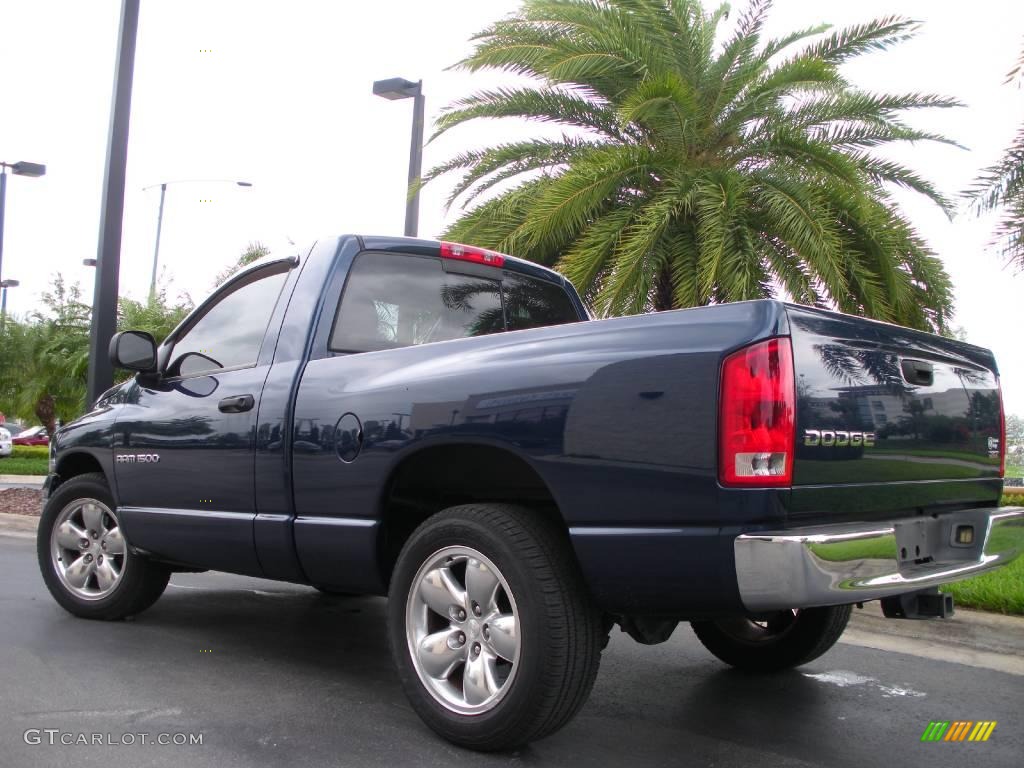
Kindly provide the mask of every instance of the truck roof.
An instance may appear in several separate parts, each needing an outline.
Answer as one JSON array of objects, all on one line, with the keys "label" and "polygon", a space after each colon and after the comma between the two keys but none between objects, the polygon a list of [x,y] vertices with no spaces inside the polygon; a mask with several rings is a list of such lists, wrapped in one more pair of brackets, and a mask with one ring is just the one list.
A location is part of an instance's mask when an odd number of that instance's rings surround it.
[{"label": "truck roof", "polygon": [[[341,237],[357,237],[362,244],[363,249],[368,250],[411,253],[419,253],[423,255],[440,256],[442,241],[438,240],[408,237],[348,235]],[[568,282],[561,274],[544,266],[503,253],[504,261],[502,268],[552,282],[562,286]],[[467,247],[479,247],[467,242]]]}]

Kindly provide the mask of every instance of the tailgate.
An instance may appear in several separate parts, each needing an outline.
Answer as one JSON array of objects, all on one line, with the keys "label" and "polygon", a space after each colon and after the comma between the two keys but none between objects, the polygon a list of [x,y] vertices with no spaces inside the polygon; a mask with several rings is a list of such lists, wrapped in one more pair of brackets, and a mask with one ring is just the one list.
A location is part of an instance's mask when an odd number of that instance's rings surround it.
[{"label": "tailgate", "polygon": [[914,481],[999,479],[1000,404],[996,364],[991,352],[962,342],[883,323],[802,307],[788,306],[797,388],[797,441],[793,480],[795,486]]}]

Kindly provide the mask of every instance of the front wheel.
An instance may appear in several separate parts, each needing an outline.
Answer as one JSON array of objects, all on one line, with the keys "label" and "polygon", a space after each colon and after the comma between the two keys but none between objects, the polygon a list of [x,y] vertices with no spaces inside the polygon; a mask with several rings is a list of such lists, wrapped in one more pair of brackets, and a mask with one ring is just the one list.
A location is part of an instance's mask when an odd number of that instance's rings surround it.
[{"label": "front wheel", "polygon": [[389,630],[392,652],[405,692],[418,715],[438,734],[458,745],[484,751],[511,749],[547,735],[562,727],[584,703],[593,684],[606,631],[584,585],[563,530],[526,509],[509,505],[488,504],[455,506],[427,520],[412,535],[400,554],[392,579],[389,598]]},{"label": "front wheel", "polygon": [[37,536],[37,555],[44,582],[55,600],[70,613],[83,618],[114,620],[141,612],[157,600],[166,587],[170,574],[169,569],[132,552],[125,539],[110,491],[103,474],[91,473],[75,477],[61,484],[49,498],[41,516]]},{"label": "front wheel", "polygon": [[780,611],[759,620],[742,617],[690,622],[693,630],[703,645],[719,659],[735,667],[753,672],[773,672],[805,664],[824,654],[838,641],[850,618],[852,605],[836,606]]}]

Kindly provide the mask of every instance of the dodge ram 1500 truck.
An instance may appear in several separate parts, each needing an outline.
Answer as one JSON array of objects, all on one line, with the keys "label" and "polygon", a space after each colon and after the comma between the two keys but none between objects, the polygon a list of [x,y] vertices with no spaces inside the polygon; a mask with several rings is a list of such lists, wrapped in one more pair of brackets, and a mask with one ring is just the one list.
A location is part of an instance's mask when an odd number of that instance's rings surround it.
[{"label": "dodge ram 1500 truck", "polygon": [[79,617],[115,620],[144,610],[160,596],[174,570],[212,569],[307,584],[327,592],[389,595],[388,632],[397,671],[413,708],[431,728],[457,744],[483,750],[509,748],[552,733],[572,718],[589,694],[610,629],[617,624],[641,643],[661,642],[684,620],[710,652],[731,665],[766,672],[803,664],[827,651],[842,633],[854,604],[880,599],[886,615],[913,618],[947,615],[952,605],[936,586],[998,567],[1017,555],[1024,532],[1021,509],[999,508],[1005,449],[999,380],[992,353],[966,343],[824,310],[765,300],[602,320],[592,319],[572,286],[555,271],[470,246],[414,239],[347,236],[321,241],[302,256],[264,260],[234,275],[157,346],[148,334],[124,331],[110,342],[113,363],[136,373],[55,434],[37,547],[42,574],[57,603]]}]

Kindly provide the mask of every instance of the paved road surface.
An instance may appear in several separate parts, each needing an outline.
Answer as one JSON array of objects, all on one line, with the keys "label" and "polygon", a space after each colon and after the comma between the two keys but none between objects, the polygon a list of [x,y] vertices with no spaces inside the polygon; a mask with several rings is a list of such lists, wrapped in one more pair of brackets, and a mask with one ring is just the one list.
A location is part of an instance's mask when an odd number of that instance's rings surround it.
[{"label": "paved road surface", "polygon": [[[725,668],[701,648],[687,626],[681,626],[668,644],[647,648],[615,631],[591,700],[573,723],[554,736],[512,755],[478,756],[439,741],[421,725],[400,692],[386,647],[383,600],[374,598],[327,598],[308,588],[218,574],[176,575],[160,603],[132,622],[102,623],[74,619],[53,604],[38,575],[32,540],[0,537],[0,746],[0,766],[150,766],[244,768],[267,766],[629,766],[892,766],[1019,766],[1024,749],[1024,677],[846,644],[797,672],[766,678],[749,677]],[[23,732],[35,728],[74,733],[202,733],[202,746],[57,746],[25,744]],[[920,743],[921,732],[932,719],[996,720],[1000,722],[988,743]]]}]

